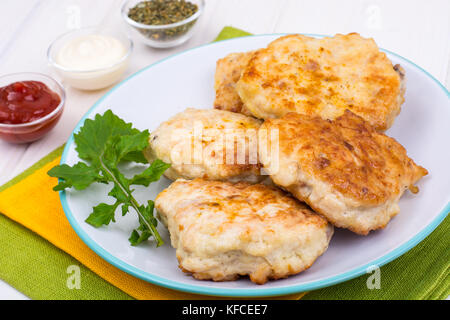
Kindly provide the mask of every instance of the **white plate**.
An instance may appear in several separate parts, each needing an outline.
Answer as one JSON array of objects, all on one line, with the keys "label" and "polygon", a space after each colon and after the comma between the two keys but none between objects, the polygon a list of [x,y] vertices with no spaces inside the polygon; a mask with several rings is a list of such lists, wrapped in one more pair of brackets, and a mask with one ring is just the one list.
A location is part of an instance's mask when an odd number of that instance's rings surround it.
[{"label": "white plate", "polygon": [[[150,243],[137,247],[131,247],[127,239],[137,223],[135,215],[132,211],[125,218],[117,213],[117,223],[97,229],[84,222],[94,206],[101,202],[113,202],[106,195],[111,186],[96,184],[83,191],[70,190],[60,193],[62,205],[71,224],[77,233],[88,246],[107,261],[126,272],[158,285],[189,292],[223,296],[274,296],[315,289],[335,284],[362,275],[372,265],[380,266],[394,259],[413,247],[431,232],[446,216],[450,209],[450,115],[449,92],[424,70],[398,55],[386,52],[394,64],[400,63],[406,71],[407,82],[406,101],[392,128],[387,133],[401,143],[416,162],[429,170],[429,175],[419,182],[420,191],[416,196],[407,192],[400,201],[401,212],[384,229],[363,237],[344,230],[337,230],[326,253],[318,259],[310,269],[298,275],[281,280],[273,281],[261,286],[253,284],[247,279],[229,282],[198,281],[183,273],[178,267],[174,249],[170,247],[169,235],[163,226],[159,228],[165,242],[164,247],[156,248]],[[168,58],[144,69],[120,83],[95,104],[80,122],[74,131],[78,131],[85,119],[109,109],[139,129],[154,129],[165,120],[188,107],[212,108],[214,98],[213,79],[217,60],[229,53],[251,50],[265,46],[280,35],[261,35],[228,40],[199,47]],[[169,185],[169,180],[163,179],[147,188],[136,188],[136,199],[143,204],[146,199],[154,199],[159,192]],[[61,163],[73,164],[79,161],[72,135],[65,148]]]}]

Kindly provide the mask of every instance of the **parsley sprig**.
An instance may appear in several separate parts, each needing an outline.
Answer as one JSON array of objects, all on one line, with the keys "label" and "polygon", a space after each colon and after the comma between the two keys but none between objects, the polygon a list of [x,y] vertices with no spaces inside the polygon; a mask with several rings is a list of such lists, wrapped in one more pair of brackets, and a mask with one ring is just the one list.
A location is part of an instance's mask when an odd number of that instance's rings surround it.
[{"label": "parsley sprig", "polygon": [[103,226],[115,221],[115,212],[120,205],[123,217],[128,213],[131,206],[138,215],[139,227],[134,230],[129,239],[131,245],[137,245],[151,237],[156,241],[157,246],[161,246],[163,242],[156,228],[157,221],[153,214],[154,208],[154,202],[150,199],[146,205],[140,205],[132,195],[133,190],[130,186],[137,185],[147,186],[152,182],[159,180],[161,176],[170,165],[158,159],[152,162],[152,164],[140,173],[128,179],[118,168],[118,164],[122,161],[130,161],[140,163],[148,163],[142,152],[149,144],[149,130],[140,131],[114,114],[111,110],[107,110],[103,115],[97,114],[94,120],[86,119],[83,125],[74,137],[79,158],[87,162],[79,162],[72,166],[65,164],[56,166],[47,173],[51,176],[59,178],[59,183],[52,190],[59,191],[72,187],[77,190],[83,190],[95,182],[104,183],[113,183],[113,187],[108,194],[117,200],[112,204],[101,203],[93,208],[93,211],[85,221],[95,227]]}]

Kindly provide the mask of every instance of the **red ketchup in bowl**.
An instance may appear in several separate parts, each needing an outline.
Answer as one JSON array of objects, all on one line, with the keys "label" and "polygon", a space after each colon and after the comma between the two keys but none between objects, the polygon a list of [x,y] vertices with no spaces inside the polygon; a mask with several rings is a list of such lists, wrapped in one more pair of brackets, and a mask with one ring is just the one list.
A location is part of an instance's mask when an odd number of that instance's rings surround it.
[{"label": "red ketchup in bowl", "polygon": [[49,115],[56,110],[60,105],[61,101],[61,97],[42,82],[38,81],[19,81],[0,88],[0,137],[5,140],[11,142],[29,142],[39,139],[53,127],[59,119],[62,111],[62,107],[54,116]]},{"label": "red ketchup in bowl", "polygon": [[23,81],[19,82],[16,82],[4,87],[0,87],[0,123],[9,124],[18,124],[32,122],[45,116],[57,108],[61,101],[60,97],[56,93],[52,91],[43,83],[39,81]]}]

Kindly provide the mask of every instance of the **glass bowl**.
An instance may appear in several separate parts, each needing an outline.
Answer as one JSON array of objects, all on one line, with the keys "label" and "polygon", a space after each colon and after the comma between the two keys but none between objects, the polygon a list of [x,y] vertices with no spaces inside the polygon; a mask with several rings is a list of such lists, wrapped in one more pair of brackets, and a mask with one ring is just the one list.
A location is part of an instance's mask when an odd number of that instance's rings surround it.
[{"label": "glass bowl", "polygon": [[204,0],[186,0],[198,6],[198,9],[196,13],[184,20],[175,23],[164,25],[148,25],[137,22],[128,17],[129,10],[137,4],[144,1],[142,0],[128,0],[123,3],[121,10],[122,17],[132,31],[134,35],[147,45],[156,48],[167,48],[176,46],[182,44],[192,37],[198,24],[196,23],[204,10],[205,2]]},{"label": "glass bowl", "polygon": [[19,124],[6,124],[0,123],[0,139],[14,143],[28,143],[39,139],[49,132],[58,122],[63,112],[65,101],[65,91],[62,85],[51,77],[44,74],[31,72],[24,72],[5,75],[0,77],[0,87],[3,87],[15,82],[24,81],[39,81],[45,84],[51,90],[58,94],[61,100],[58,106],[50,113],[43,117],[31,122]]},{"label": "glass bowl", "polygon": [[[101,27],[87,27],[76,29],[62,35],[55,40],[49,47],[47,51],[47,57],[49,62],[63,79],[74,88],[85,90],[99,90],[110,86],[120,80],[128,66],[129,60],[133,47],[133,42],[125,33]],[[56,56],[63,46],[72,39],[91,34],[99,34],[113,37],[120,41],[126,49],[126,54],[120,60],[109,66],[97,69],[83,70],[75,70],[66,68],[57,63]]]}]

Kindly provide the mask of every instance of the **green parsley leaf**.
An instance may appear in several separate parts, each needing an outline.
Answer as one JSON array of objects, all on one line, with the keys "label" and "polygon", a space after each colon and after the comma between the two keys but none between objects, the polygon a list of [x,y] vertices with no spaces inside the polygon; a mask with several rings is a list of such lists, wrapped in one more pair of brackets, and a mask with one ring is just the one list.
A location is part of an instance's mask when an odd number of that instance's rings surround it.
[{"label": "green parsley leaf", "polygon": [[126,215],[132,207],[138,216],[139,227],[134,230],[130,237],[130,244],[136,245],[152,237],[158,246],[164,244],[156,228],[158,220],[153,216],[154,208],[153,201],[149,200],[147,206],[138,204],[132,194],[131,185],[140,185],[147,186],[151,183],[158,180],[169,165],[160,160],[155,160],[149,167],[129,180],[120,171],[117,166],[121,161],[131,161],[141,163],[148,163],[142,152],[149,146],[149,130],[140,131],[132,127],[132,123],[127,123],[114,114],[111,110],[107,110],[103,115],[97,114],[93,120],[87,118],[79,131],[74,137],[78,154],[80,158],[88,162],[88,164],[80,162],[71,167],[65,164],[54,167],[47,173],[51,176],[59,178],[60,182],[53,190],[58,191],[71,187],[79,190],[84,189],[94,182],[107,183],[112,183],[113,187],[107,194],[117,200],[113,205],[101,203],[95,207],[86,222],[96,227],[107,225],[111,222],[115,222],[115,211],[121,205],[122,215]]},{"label": "green parsley leaf", "polygon": [[99,174],[99,169],[94,167],[89,166],[83,162],[79,162],[71,167],[65,164],[56,166],[47,173],[52,177],[57,177],[65,181],[60,181],[58,185],[53,188],[53,190],[58,191],[63,190],[68,187],[73,187],[78,190],[84,189],[94,182],[104,182],[104,178]]},{"label": "green parsley leaf", "polygon": [[95,163],[99,160],[99,155],[102,155],[107,147],[113,147],[106,143],[113,137],[129,135],[133,135],[139,133],[139,130],[132,128],[132,123],[127,123],[114,114],[111,110],[107,110],[103,115],[97,114],[93,120],[87,118],[77,134],[74,135],[74,139],[77,146],[76,149],[80,158]]},{"label": "green parsley leaf", "polygon": [[[148,223],[150,224],[156,226],[158,221],[153,217],[154,205],[154,201],[149,200],[147,206],[141,206],[141,211],[143,214],[143,218],[140,218],[140,226],[132,232],[131,237],[130,235],[129,241],[131,245],[135,246],[148,239],[152,235],[152,231],[148,228]],[[149,223],[144,222],[146,221]]]},{"label": "green parsley leaf", "polygon": [[94,207],[93,211],[90,215],[85,221],[95,227],[99,227],[103,225],[108,225],[111,221],[115,222],[114,215],[119,202],[114,203],[116,204],[111,205],[103,203],[101,203],[95,207]]},{"label": "green parsley leaf", "polygon": [[141,173],[134,176],[131,180],[130,184],[135,185],[140,185],[147,186],[152,182],[158,181],[162,175],[170,166],[170,164],[168,164],[162,161],[163,160],[155,159],[150,166]]},{"label": "green parsley leaf", "polygon": [[142,132],[132,135],[121,136],[115,147],[117,159],[119,161],[123,159],[127,155],[133,152],[137,152],[138,151],[142,152],[149,144],[149,137],[150,135],[147,129]]},{"label": "green parsley leaf", "polygon": [[130,152],[123,157],[122,160],[123,161],[130,161],[140,163],[147,164],[148,162],[147,158],[145,157],[143,152],[139,151],[133,151],[135,152]]},{"label": "green parsley leaf", "polygon": [[136,246],[143,242],[144,241],[149,240],[147,239],[151,236],[151,232],[147,231],[141,232],[141,235],[137,230],[133,230],[133,231],[129,239],[128,239],[130,243],[132,246]]},{"label": "green parsley leaf", "polygon": [[109,164],[114,167],[128,154],[138,152],[142,152],[148,146],[149,142],[148,143],[150,134],[149,134],[148,129],[138,133],[122,136],[111,136],[107,141],[107,146],[111,145],[114,147],[107,147],[104,152],[104,160]]},{"label": "green parsley leaf", "polygon": [[124,216],[128,213],[129,207],[129,205],[127,204],[123,204],[121,208],[122,212],[122,216]]}]

